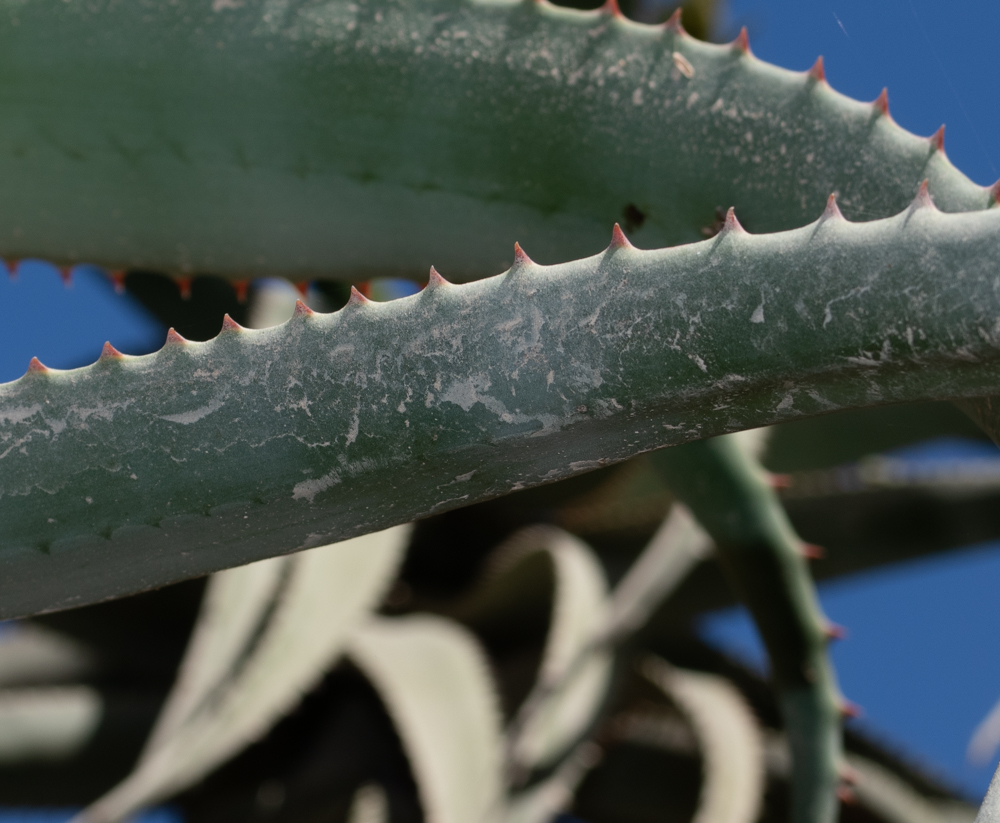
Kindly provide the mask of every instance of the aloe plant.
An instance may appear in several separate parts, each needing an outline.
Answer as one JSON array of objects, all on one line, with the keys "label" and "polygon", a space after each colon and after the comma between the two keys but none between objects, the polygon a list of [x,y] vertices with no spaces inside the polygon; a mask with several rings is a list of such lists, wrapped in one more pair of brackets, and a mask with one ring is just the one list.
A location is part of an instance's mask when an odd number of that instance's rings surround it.
[{"label": "aloe plant", "polygon": [[[578,747],[608,690],[614,647],[646,619],[679,567],[650,548],[634,569],[655,570],[645,588],[630,576],[611,593],[586,546],[542,538],[559,588],[540,678],[506,736],[506,764],[483,758],[477,795],[460,788],[475,781],[436,749],[421,712],[435,697],[398,690],[414,674],[405,649],[425,643],[450,668],[478,750],[496,749],[502,736],[472,641],[437,618],[375,619],[355,626],[392,578],[400,547],[388,547],[379,568],[355,569],[350,551],[319,548],[600,468],[670,445],[650,463],[713,539],[771,652],[792,755],[792,820],[830,822],[842,773],[840,702],[803,550],[747,444],[722,436],[843,409],[953,399],[996,436],[992,396],[1000,394],[996,188],[978,187],[950,165],[941,133],[922,139],[904,131],[890,118],[886,96],[861,104],[836,93],[826,84],[821,60],[808,73],[789,72],[756,60],[744,32],[732,44],[703,44],[686,34],[677,16],[655,27],[625,20],[613,2],[594,13],[533,2],[188,2],[145,6],[27,0],[0,32],[0,251],[6,258],[41,257],[64,267],[95,262],[116,276],[135,268],[157,269],[180,280],[198,271],[229,278],[360,281],[387,274],[424,281],[421,293],[391,303],[374,303],[355,290],[338,313],[316,313],[301,302],[286,323],[268,329],[245,329],[228,319],[212,341],[188,342],[173,330],[155,355],[128,358],[108,346],[95,364],[58,372],[35,360],[23,378],[0,387],[0,617],[20,617],[99,601],[248,563],[267,562],[216,578],[173,695],[133,776],[87,812],[89,820],[119,818],[188,784],[263,732],[344,650],[380,690],[416,772],[425,814],[432,820],[545,818],[594,760]],[[284,683],[270,680],[280,639],[309,622],[308,558],[343,555],[316,581],[356,576],[358,602],[331,619],[326,645],[299,654]],[[718,690],[695,677],[652,666],[653,678],[705,734],[707,763],[719,734],[705,718]],[[754,819],[759,789],[737,803],[706,789],[703,814]],[[377,789],[357,795],[357,816],[384,813]],[[739,759],[740,785],[759,787],[760,762]],[[555,768],[548,782],[522,787],[532,769]]]}]

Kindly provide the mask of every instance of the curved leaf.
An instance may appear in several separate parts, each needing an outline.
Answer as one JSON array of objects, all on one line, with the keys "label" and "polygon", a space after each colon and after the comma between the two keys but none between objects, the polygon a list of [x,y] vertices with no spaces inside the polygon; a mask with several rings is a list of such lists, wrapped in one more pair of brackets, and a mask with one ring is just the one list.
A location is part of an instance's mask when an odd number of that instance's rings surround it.
[{"label": "curved leaf", "polygon": [[290,559],[289,579],[252,654],[216,697],[161,739],[156,748],[148,750],[138,767],[128,778],[78,816],[77,823],[116,823],[143,807],[192,785],[266,732],[312,688],[343,651],[352,630],[378,602],[394,575],[407,541],[409,529],[402,527],[301,553]]},{"label": "curved leaf", "polygon": [[414,774],[427,823],[479,823],[496,811],[501,800],[501,758],[500,711],[485,657],[472,635],[455,623],[442,618],[420,615],[394,619],[373,618],[357,629],[350,640],[349,655],[376,688],[396,726]]},{"label": "curved leaf", "polygon": [[604,571],[592,549],[574,536],[555,527],[535,526],[521,531],[507,542],[507,550],[514,556],[545,552],[553,565],[554,590],[549,631],[536,684],[524,703],[509,734],[508,745],[509,755],[518,768],[529,769],[550,765],[590,724],[606,692],[611,675],[612,655],[610,648],[595,646],[595,639],[607,621],[608,591]]},{"label": "curved leaf", "polygon": [[757,720],[739,691],[725,679],[713,675],[677,669],[656,658],[648,658],[643,667],[646,677],[666,693],[690,721],[701,748],[703,768],[702,788],[694,823],[755,823],[761,810],[765,786],[764,752],[762,735]]},{"label": "curved leaf", "polygon": [[177,678],[145,747],[143,759],[160,747],[176,729],[196,714],[213,692],[235,674],[236,665],[248,651],[255,634],[259,631],[292,558],[280,557],[217,573],[210,578],[197,622],[180,666]]}]

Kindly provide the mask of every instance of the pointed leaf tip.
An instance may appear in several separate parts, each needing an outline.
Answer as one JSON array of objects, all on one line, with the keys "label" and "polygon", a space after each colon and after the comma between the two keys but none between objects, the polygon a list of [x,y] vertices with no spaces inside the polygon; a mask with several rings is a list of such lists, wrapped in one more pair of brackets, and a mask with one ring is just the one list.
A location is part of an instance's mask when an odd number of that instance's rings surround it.
[{"label": "pointed leaf tip", "polygon": [[932,198],[929,193],[928,180],[924,179],[921,183],[912,205],[915,208],[929,207],[936,208]]},{"label": "pointed leaf tip", "polygon": [[743,26],[737,36],[731,44],[734,49],[744,54],[750,54],[750,48],[747,27]]},{"label": "pointed leaf tip", "polygon": [[108,340],[104,345],[99,359],[118,359],[123,357],[123,353],[119,352]]},{"label": "pointed leaf tip", "polygon": [[828,622],[824,627],[824,635],[830,640],[841,640],[846,639],[848,633],[846,628],[837,624],[831,623]]},{"label": "pointed leaf tip", "polygon": [[354,286],[352,284],[350,295],[347,306],[358,306],[365,305],[372,302]]},{"label": "pointed leaf tip", "polygon": [[820,55],[808,72],[809,78],[817,82],[825,82],[826,80],[823,56]]},{"label": "pointed leaf tip", "polygon": [[50,370],[36,357],[32,357],[29,363],[28,370],[29,373],[46,373]]},{"label": "pointed leaf tip", "polygon": [[172,326],[167,333],[165,342],[167,345],[176,344],[184,344],[187,342],[185,338],[178,333]]},{"label": "pointed leaf tip", "polygon": [[618,0],[605,0],[604,4],[601,7],[601,11],[605,14],[613,17],[620,18],[624,16],[619,5]]},{"label": "pointed leaf tip", "polygon": [[300,299],[297,299],[295,305],[293,313],[293,317],[306,317],[314,315],[315,313],[307,304]]},{"label": "pointed leaf tip", "polygon": [[113,285],[116,294],[123,294],[125,291],[125,280],[126,272],[123,270],[114,270],[107,273],[109,279]]},{"label": "pointed leaf tip", "polygon": [[526,254],[518,242],[515,242],[514,247],[514,265],[525,265],[529,266],[534,265],[534,261]]},{"label": "pointed leaf tip", "polygon": [[180,297],[184,300],[188,300],[191,296],[191,277],[180,277],[175,280],[180,294]]},{"label": "pointed leaf tip", "polygon": [[666,29],[681,35],[687,35],[686,31],[683,26],[682,21],[683,9],[682,7],[678,7],[664,24]]},{"label": "pointed leaf tip", "polygon": [[997,180],[992,186],[988,187],[989,191],[993,204],[1000,203],[1000,180]]},{"label": "pointed leaf tip", "polygon": [[800,551],[803,557],[810,560],[820,560],[825,558],[826,553],[824,548],[818,545],[809,543],[804,543],[800,545]]},{"label": "pointed leaf tip", "polygon": [[835,192],[829,195],[826,206],[823,213],[823,219],[844,219],[837,203],[837,193]]},{"label": "pointed leaf tip", "polygon": [[17,277],[19,266],[20,261],[16,260],[5,260],[4,263],[8,271],[8,276],[13,279]]},{"label": "pointed leaf tip", "polygon": [[438,288],[449,284],[447,280],[441,276],[434,266],[430,266],[429,275],[427,286],[427,288],[432,289]]},{"label": "pointed leaf tip", "polygon": [[249,283],[245,280],[239,280],[232,283],[233,288],[236,298],[239,303],[246,303],[248,296],[248,291]]},{"label": "pointed leaf tip", "polygon": [[227,312],[224,316],[222,324],[222,331],[242,331],[243,329],[240,325],[233,320]]},{"label": "pointed leaf tip", "polygon": [[59,269],[60,276],[65,287],[72,287],[73,266],[61,266]]},{"label": "pointed leaf tip", "polygon": [[724,225],[720,234],[726,234],[734,232],[739,233],[746,233],[744,229],[736,217],[734,207],[730,207],[727,212]]},{"label": "pointed leaf tip", "polygon": [[945,131],[945,126],[943,123],[936,132],[931,136],[930,141],[936,152],[944,153],[945,149],[944,143]]},{"label": "pointed leaf tip", "polygon": [[632,245],[621,229],[619,224],[615,222],[613,229],[611,241],[609,249],[615,250],[625,248],[633,248]]},{"label": "pointed leaf tip", "polygon": [[888,117],[890,116],[889,107],[888,92],[887,87],[884,87],[880,94],[872,104],[875,109],[881,114]]},{"label": "pointed leaf tip", "polygon": [[[841,715],[847,718],[856,719],[862,717],[864,713],[863,707],[845,699],[840,701],[839,710]],[[843,778],[849,782],[854,782],[854,778],[850,778],[845,775]]]}]

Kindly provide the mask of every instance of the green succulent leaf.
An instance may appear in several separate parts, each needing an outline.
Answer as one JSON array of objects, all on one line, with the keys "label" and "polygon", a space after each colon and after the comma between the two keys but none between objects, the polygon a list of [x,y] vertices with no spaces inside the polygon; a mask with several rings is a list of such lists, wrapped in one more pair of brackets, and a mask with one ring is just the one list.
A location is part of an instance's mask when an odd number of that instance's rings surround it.
[{"label": "green succulent leaf", "polygon": [[532,1],[314,2],[271,0],[163,3],[149,6],[101,0],[83,5],[47,0],[9,3],[13,24],[0,29],[0,254],[178,272],[354,278],[394,274],[422,278],[431,262],[461,281],[488,275],[500,269],[515,238],[548,263],[598,252],[607,225],[622,220],[643,246],[656,247],[696,240],[717,221],[717,208],[735,206],[750,229],[763,232],[802,226],[836,190],[848,218],[867,220],[899,212],[926,177],[942,210],[980,210],[993,202],[991,191],[975,185],[952,167],[936,141],[902,131],[878,105],[857,103],[831,90],[819,73],[791,72],[766,64],[735,44],[722,47],[697,41],[676,27],[635,24],[609,11],[579,12]]},{"label": "green succulent leaf", "polygon": [[802,230],[751,236],[734,225],[712,240],[661,251],[639,251],[619,236],[603,255],[546,268],[520,258],[506,275],[458,287],[436,280],[421,294],[382,305],[353,300],[336,315],[300,313],[282,327],[251,331],[230,327],[206,344],[171,341],[155,355],[132,358],[109,352],[91,367],[63,373],[36,368],[0,390],[0,610],[5,617],[86,603],[266,557],[332,542],[608,464],[656,447],[839,409],[942,397],[987,395],[999,389],[995,263],[1000,242],[1000,210],[947,216],[920,200],[897,217],[857,225],[830,212]]}]

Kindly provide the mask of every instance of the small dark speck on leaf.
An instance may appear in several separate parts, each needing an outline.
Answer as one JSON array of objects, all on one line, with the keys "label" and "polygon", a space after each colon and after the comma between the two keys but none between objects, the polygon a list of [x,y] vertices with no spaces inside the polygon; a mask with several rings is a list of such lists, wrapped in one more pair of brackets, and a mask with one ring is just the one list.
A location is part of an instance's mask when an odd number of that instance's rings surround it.
[{"label": "small dark speck on leaf", "polygon": [[646,220],[646,214],[633,204],[629,203],[623,209],[624,226],[626,234],[630,233],[640,228]]}]

